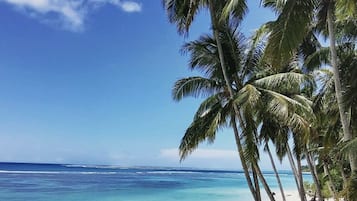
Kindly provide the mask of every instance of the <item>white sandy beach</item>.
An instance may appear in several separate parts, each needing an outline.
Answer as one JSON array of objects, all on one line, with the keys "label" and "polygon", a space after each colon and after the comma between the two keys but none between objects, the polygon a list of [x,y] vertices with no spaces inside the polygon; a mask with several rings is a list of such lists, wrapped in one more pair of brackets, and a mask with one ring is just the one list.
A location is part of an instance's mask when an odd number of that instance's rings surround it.
[{"label": "white sandy beach", "polygon": [[[287,201],[301,201],[299,195],[298,191],[296,190],[284,190],[286,198]],[[276,201],[283,201],[281,194],[279,189],[274,189]],[[310,201],[312,197],[308,196],[307,195],[307,200]],[[325,201],[333,201],[333,199],[325,199]]]}]

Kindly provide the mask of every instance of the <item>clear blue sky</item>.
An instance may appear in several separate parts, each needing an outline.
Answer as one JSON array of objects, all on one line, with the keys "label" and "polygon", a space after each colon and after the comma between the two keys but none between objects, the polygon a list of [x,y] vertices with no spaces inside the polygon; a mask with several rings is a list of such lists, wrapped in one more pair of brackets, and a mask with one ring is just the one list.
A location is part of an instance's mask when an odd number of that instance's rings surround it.
[{"label": "clear blue sky", "polygon": [[[202,33],[209,33],[209,19],[203,11],[197,19],[187,40],[178,35],[174,25],[169,24],[160,0],[155,1],[143,0],[134,2],[114,0],[65,0],[61,1],[47,0],[0,0],[0,93],[0,161],[74,163],[97,164],[175,166],[187,166],[213,168],[241,168],[235,150],[233,134],[229,130],[219,133],[216,143],[210,146],[202,145],[198,152],[181,164],[178,160],[176,149],[185,130],[191,121],[200,100],[186,99],[179,103],[171,100],[171,89],[175,80],[194,74],[187,69],[187,58],[179,53],[180,46],[186,41],[196,38]],[[250,11],[242,27],[242,31],[247,35],[266,21],[274,18],[268,9],[258,8],[258,1],[249,1]],[[269,164],[264,164],[263,168],[270,168]],[[262,161],[267,161],[265,156]]]}]

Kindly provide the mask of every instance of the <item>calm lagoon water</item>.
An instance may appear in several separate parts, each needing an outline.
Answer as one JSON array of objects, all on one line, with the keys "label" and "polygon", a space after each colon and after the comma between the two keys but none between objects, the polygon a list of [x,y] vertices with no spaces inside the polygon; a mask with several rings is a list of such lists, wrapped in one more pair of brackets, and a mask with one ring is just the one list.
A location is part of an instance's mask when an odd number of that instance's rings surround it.
[{"label": "calm lagoon water", "polygon": [[[49,164],[0,163],[0,201],[198,201],[202,200],[207,201],[247,201],[252,200],[242,172],[237,171],[199,170],[195,169],[136,167],[128,168],[108,166],[92,166]],[[282,172],[281,177],[285,189],[295,189],[295,185],[293,177],[290,172]],[[272,172],[265,172],[266,179],[273,189],[277,189],[276,179]],[[304,175],[305,179],[310,181],[311,179],[309,175]]]}]

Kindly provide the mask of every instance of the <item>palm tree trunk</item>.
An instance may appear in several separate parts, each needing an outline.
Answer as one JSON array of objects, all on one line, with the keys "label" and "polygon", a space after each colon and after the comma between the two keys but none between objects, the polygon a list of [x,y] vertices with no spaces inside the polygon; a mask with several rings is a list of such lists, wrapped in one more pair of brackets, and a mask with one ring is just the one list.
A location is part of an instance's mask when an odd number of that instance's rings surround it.
[{"label": "palm tree trunk", "polygon": [[[344,135],[343,139],[344,141],[348,141],[352,139],[353,138],[348,120],[346,108],[344,106],[342,97],[342,90],[338,67],[337,62],[337,55],[335,41],[334,18],[334,6],[332,0],[327,11],[327,17],[328,29],[330,41],[330,46],[331,60],[332,68],[334,76],[335,88],[337,102],[342,126]],[[352,173],[354,173],[357,169],[357,159],[351,151],[349,154],[349,159]]]},{"label": "palm tree trunk", "polygon": [[261,200],[261,194],[260,190],[259,181],[255,170],[253,168],[252,172],[253,176],[254,184],[256,191],[257,200]]},{"label": "palm tree trunk", "polygon": [[231,121],[231,122],[234,132],[236,144],[241,162],[246,179],[250,190],[254,198],[254,200],[258,201],[262,200],[257,196],[259,194],[255,191],[257,191],[253,186],[249,173],[247,164],[244,158],[244,153],[242,145],[240,139],[238,130],[234,116],[232,116]]},{"label": "palm tree trunk", "polygon": [[297,162],[298,176],[301,194],[302,198],[303,201],[307,201],[306,194],[303,184],[302,170],[301,161],[301,156],[299,156],[301,155],[297,156]]},{"label": "palm tree trunk", "polygon": [[286,151],[288,152],[286,152],[293,172],[295,181],[299,194],[300,200],[303,201],[304,201],[304,195],[302,195],[302,190],[301,192],[298,176],[298,174],[294,161],[290,148],[290,147],[287,142]]},{"label": "palm tree trunk", "polygon": [[311,158],[311,153],[307,151],[306,153],[306,157],[307,163],[309,167],[311,173],[316,187],[317,196],[319,201],[323,201],[324,200],[322,194],[321,189],[321,185],[318,178],[315,165],[313,163],[312,156]]},{"label": "palm tree trunk", "polygon": [[271,201],[275,201],[274,195],[273,194],[270,189],[270,188],[265,179],[260,169],[260,168],[256,162],[253,162],[253,170],[254,168],[256,172],[266,192],[268,196]]},{"label": "palm tree trunk", "polygon": [[324,161],[323,160],[323,165],[324,173],[328,178],[328,185],[329,189],[332,194],[335,201],[338,201],[338,198],[336,193],[337,191],[336,192],[336,187],[334,186],[332,178],[330,172],[328,168],[328,164]]},{"label": "palm tree trunk", "polygon": [[[226,63],[225,63],[222,45],[219,37],[219,33],[217,23],[218,19],[216,19],[215,13],[214,3],[216,2],[213,0],[209,0],[209,7],[210,11],[211,21],[213,32],[214,37],[216,41],[217,45],[221,67],[226,84],[227,87],[229,92],[230,97],[230,101],[234,99],[234,95],[233,91],[229,77],[227,73]],[[275,200],[269,188],[265,181],[265,185],[263,182],[264,187],[269,197],[272,201],[276,201]],[[240,113],[236,104],[233,104],[234,111],[238,118],[241,119],[240,117]],[[261,179],[262,183],[262,178],[264,181],[264,178],[260,171],[258,171],[257,169],[261,170],[258,167],[253,168],[257,170],[258,177]]]},{"label": "palm tree trunk", "polygon": [[271,152],[269,146],[268,141],[266,144],[266,146],[265,146],[269,156],[273,169],[278,183],[282,197],[283,201],[286,201],[285,193],[284,192],[280,178],[275,165]]}]

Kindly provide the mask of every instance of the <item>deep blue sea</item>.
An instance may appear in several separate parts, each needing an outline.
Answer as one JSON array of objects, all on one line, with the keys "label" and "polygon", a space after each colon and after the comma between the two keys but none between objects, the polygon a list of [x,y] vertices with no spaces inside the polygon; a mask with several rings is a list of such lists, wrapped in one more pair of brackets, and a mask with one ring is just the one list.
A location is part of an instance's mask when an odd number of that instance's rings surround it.
[{"label": "deep blue sea", "polygon": [[[238,171],[208,170],[202,170],[186,168],[136,167],[97,166],[54,164],[3,163],[0,163],[0,201],[202,201],[247,201],[252,200],[242,172]],[[280,174],[285,189],[295,189],[294,177],[287,171]],[[275,177],[272,172],[265,172],[266,179],[273,189],[277,188]],[[308,180],[310,180],[309,175],[303,175]]]}]

